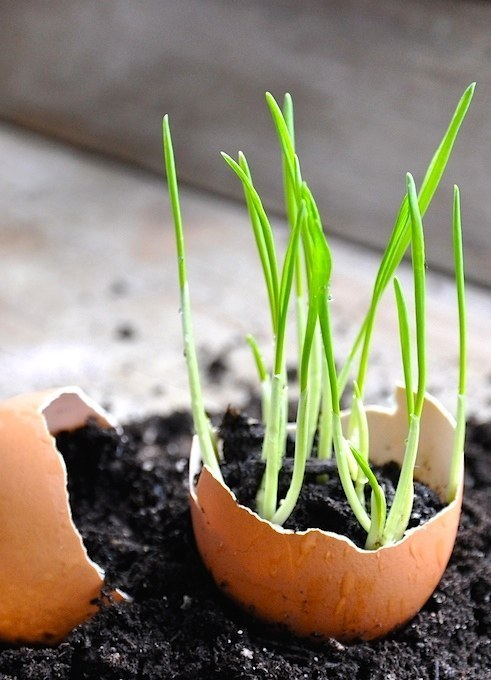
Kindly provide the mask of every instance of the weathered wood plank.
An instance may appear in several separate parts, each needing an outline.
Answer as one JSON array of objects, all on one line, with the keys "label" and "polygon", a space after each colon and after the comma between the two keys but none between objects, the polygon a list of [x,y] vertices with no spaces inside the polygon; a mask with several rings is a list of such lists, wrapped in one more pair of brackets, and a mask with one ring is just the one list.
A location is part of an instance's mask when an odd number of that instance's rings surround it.
[{"label": "weathered wood plank", "polygon": [[0,116],[161,172],[160,120],[164,111],[172,115],[182,177],[193,185],[227,195],[238,196],[238,186],[217,155],[222,148],[233,153],[240,147],[250,155],[258,182],[271,206],[280,207],[277,153],[262,96],[267,88],[279,95],[291,89],[297,103],[300,148],[306,173],[320,198],[323,215],[331,230],[348,238],[379,246],[385,242],[404,189],[404,173],[409,169],[419,179],[459,96],[469,81],[478,80],[479,90],[443,189],[430,215],[429,260],[446,269],[450,260],[449,215],[452,182],[461,183],[471,278],[491,284],[491,193],[488,186],[491,163],[491,4],[450,0],[336,0],[273,1],[245,0],[235,3],[222,0],[147,0],[143,3],[93,0],[37,3],[21,0],[3,4],[0,26]]}]

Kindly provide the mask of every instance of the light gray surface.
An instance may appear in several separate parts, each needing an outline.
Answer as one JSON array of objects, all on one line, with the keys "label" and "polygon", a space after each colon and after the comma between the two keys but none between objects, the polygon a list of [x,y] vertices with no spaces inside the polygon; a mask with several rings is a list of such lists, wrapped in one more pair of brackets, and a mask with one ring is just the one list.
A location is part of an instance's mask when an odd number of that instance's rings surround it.
[{"label": "light gray surface", "polygon": [[[173,231],[163,180],[0,125],[0,229],[2,285],[0,291],[0,397],[60,384],[78,384],[124,419],[148,412],[166,412],[189,405],[181,339]],[[212,410],[245,401],[255,380],[254,366],[244,342],[245,332],[253,332],[269,356],[270,338],[266,301],[245,209],[236,205],[187,190],[182,195],[189,253],[189,266],[196,335],[203,369],[223,351],[228,370],[218,385],[205,378],[205,401]],[[364,312],[378,259],[371,252],[332,238],[335,263],[333,312],[339,359],[345,355]],[[456,379],[457,333],[453,285],[443,276],[429,275],[429,342],[431,353],[429,387],[453,410]],[[469,399],[471,412],[482,419],[491,415],[490,373],[491,301],[489,293],[469,287]],[[369,385],[369,398],[390,392],[393,382],[401,376],[394,308],[390,303],[382,309]],[[134,338],[122,340],[116,331],[123,326],[134,328]],[[296,353],[292,340],[287,346],[291,359]],[[408,281],[407,267],[402,272],[403,281]],[[280,241],[287,231],[280,228]]]},{"label": "light gray surface", "polygon": [[240,188],[217,154],[222,148],[234,154],[240,147],[250,156],[256,178],[270,205],[281,206],[278,190],[280,175],[273,168],[278,156],[262,95],[267,88],[279,95],[291,89],[297,103],[299,147],[307,176],[318,194],[325,219],[333,232],[371,244],[383,245],[404,189],[404,172],[411,170],[419,182],[460,95],[470,81],[478,80],[478,92],[433,214],[433,226],[429,234],[428,260],[444,268],[450,263],[449,216],[452,183],[462,184],[470,278],[491,284],[491,193],[488,188],[491,165],[491,4],[467,0],[303,0],[243,1],[209,0],[147,0],[138,3],[121,0],[93,0],[41,3],[19,0],[1,5],[0,116],[137,163],[161,172],[160,123],[163,112],[171,113],[182,178],[192,184],[223,194],[237,195]]}]

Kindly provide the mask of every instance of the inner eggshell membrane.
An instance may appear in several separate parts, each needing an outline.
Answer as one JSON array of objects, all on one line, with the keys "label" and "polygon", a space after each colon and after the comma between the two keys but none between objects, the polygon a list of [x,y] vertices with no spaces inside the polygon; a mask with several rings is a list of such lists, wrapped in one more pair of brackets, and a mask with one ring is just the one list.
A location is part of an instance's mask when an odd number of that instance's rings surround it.
[{"label": "inner eggshell membrane", "polygon": [[72,520],[67,489],[67,476],[65,462],[57,449],[54,437],[61,431],[78,429],[91,417],[104,428],[117,426],[108,414],[76,387],[67,387],[17,396],[0,402],[0,638],[11,643],[28,642],[53,643],[62,639],[76,626],[98,611],[104,579],[102,570],[89,559],[80,535]]}]

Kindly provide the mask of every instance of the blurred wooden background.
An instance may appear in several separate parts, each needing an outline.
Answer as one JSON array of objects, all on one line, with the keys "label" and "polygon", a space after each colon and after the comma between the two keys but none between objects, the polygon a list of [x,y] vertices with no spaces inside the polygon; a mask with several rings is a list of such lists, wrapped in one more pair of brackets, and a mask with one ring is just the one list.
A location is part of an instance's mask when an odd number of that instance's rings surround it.
[{"label": "blurred wooden background", "polygon": [[156,0],[92,0],[37,3],[19,0],[1,6],[0,118],[161,172],[160,129],[162,113],[171,113],[181,176],[188,184],[228,196],[240,196],[240,188],[217,154],[222,149],[234,154],[240,147],[249,156],[258,185],[272,208],[282,210],[276,144],[263,97],[267,88],[279,97],[287,90],[295,96],[299,149],[307,177],[319,197],[324,220],[333,232],[372,246],[384,245],[404,189],[404,174],[409,170],[419,180],[445,129],[458,98],[470,81],[478,80],[478,93],[458,144],[443,188],[429,216],[428,259],[445,270],[451,264],[449,230],[452,183],[459,183],[462,189],[470,279],[491,285],[491,190],[491,3],[457,0],[312,0],[296,1]]},{"label": "blurred wooden background", "polygon": [[333,232],[372,246],[384,245],[404,189],[404,172],[411,170],[419,182],[460,95],[471,81],[478,80],[477,94],[434,209],[430,213],[428,259],[445,270],[451,261],[449,236],[451,188],[456,181],[462,188],[470,279],[491,285],[491,193],[489,189],[491,161],[491,3],[466,0],[302,0],[240,0],[143,0],[94,0],[33,3],[28,0],[18,0],[1,6],[0,118],[161,172],[160,129],[162,113],[171,113],[181,175],[188,184],[228,196],[240,196],[239,186],[217,154],[222,149],[234,154],[241,147],[249,157],[258,184],[272,209],[282,209],[275,139],[262,96],[267,88],[280,97],[288,89],[295,96],[299,147],[305,173],[320,200],[324,220]]},{"label": "blurred wooden background", "polygon": [[[316,191],[332,240],[335,258],[333,314],[339,359],[345,357],[367,304],[381,246],[386,241],[403,192],[405,171],[412,170],[418,181],[447,124],[460,94],[471,81],[478,80],[477,94],[434,208],[428,214],[428,260],[439,268],[448,267],[452,182],[462,186],[469,279],[491,284],[491,194],[489,190],[491,129],[491,4],[483,2],[375,0],[346,1],[226,0],[63,0],[0,2],[0,266],[3,276],[0,292],[0,397],[49,384],[79,383],[123,416],[189,406],[179,323],[173,232],[163,176],[160,143],[162,113],[171,114],[181,177],[192,187],[182,190],[196,331],[209,408],[245,403],[257,385],[244,334],[253,331],[266,353],[270,345],[269,319],[244,205],[223,198],[240,196],[239,185],[219,156],[219,150],[247,152],[258,184],[274,214],[282,212],[277,146],[263,97],[267,88],[279,97],[289,89],[296,99],[298,142],[305,174]],[[455,292],[451,279],[429,271],[428,334],[432,360],[430,389],[453,410],[457,359]],[[469,286],[469,410],[482,419],[491,417],[491,296],[487,287]],[[392,295],[380,315],[369,398],[387,395],[401,371]],[[207,370],[217,356],[229,369],[218,382]],[[287,233],[281,218],[274,218],[282,242]],[[408,285],[411,275],[405,266],[400,274]]]}]

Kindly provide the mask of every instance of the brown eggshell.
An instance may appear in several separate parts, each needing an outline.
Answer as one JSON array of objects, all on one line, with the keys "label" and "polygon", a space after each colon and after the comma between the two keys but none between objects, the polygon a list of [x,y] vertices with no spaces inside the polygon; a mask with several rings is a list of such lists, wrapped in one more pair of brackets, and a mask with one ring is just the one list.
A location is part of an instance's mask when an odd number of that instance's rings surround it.
[{"label": "brown eggshell", "polygon": [[[372,639],[382,636],[412,618],[430,597],[446,568],[456,537],[462,499],[462,480],[456,499],[424,525],[408,531],[399,543],[372,551],[361,550],[345,537],[316,529],[296,533],[274,525],[238,503],[230,490],[205,466],[200,473],[200,450],[196,437],[191,452],[190,475],[192,521],[198,548],[216,583],[232,598],[253,615],[270,622],[284,624],[299,636],[333,637],[339,640]],[[444,496],[448,479],[455,424],[450,415],[431,397],[427,395],[421,425],[421,436],[415,476]],[[404,389],[397,388],[395,409],[372,407],[366,409],[370,431],[371,460],[376,464],[402,460],[407,432],[407,420]],[[196,488],[193,483],[198,473],[199,477]]]},{"label": "brown eggshell", "polygon": [[34,642],[53,643],[65,637],[73,628],[96,612],[98,608],[94,601],[101,596],[101,589],[104,583],[102,571],[88,557],[80,535],[72,522],[66,485],[67,479],[65,463],[55,444],[54,435],[63,430],[72,430],[84,425],[89,417],[94,418],[102,427],[114,427],[114,423],[107,414],[76,387],[67,387],[17,396],[0,403],[0,638],[9,642]]}]

